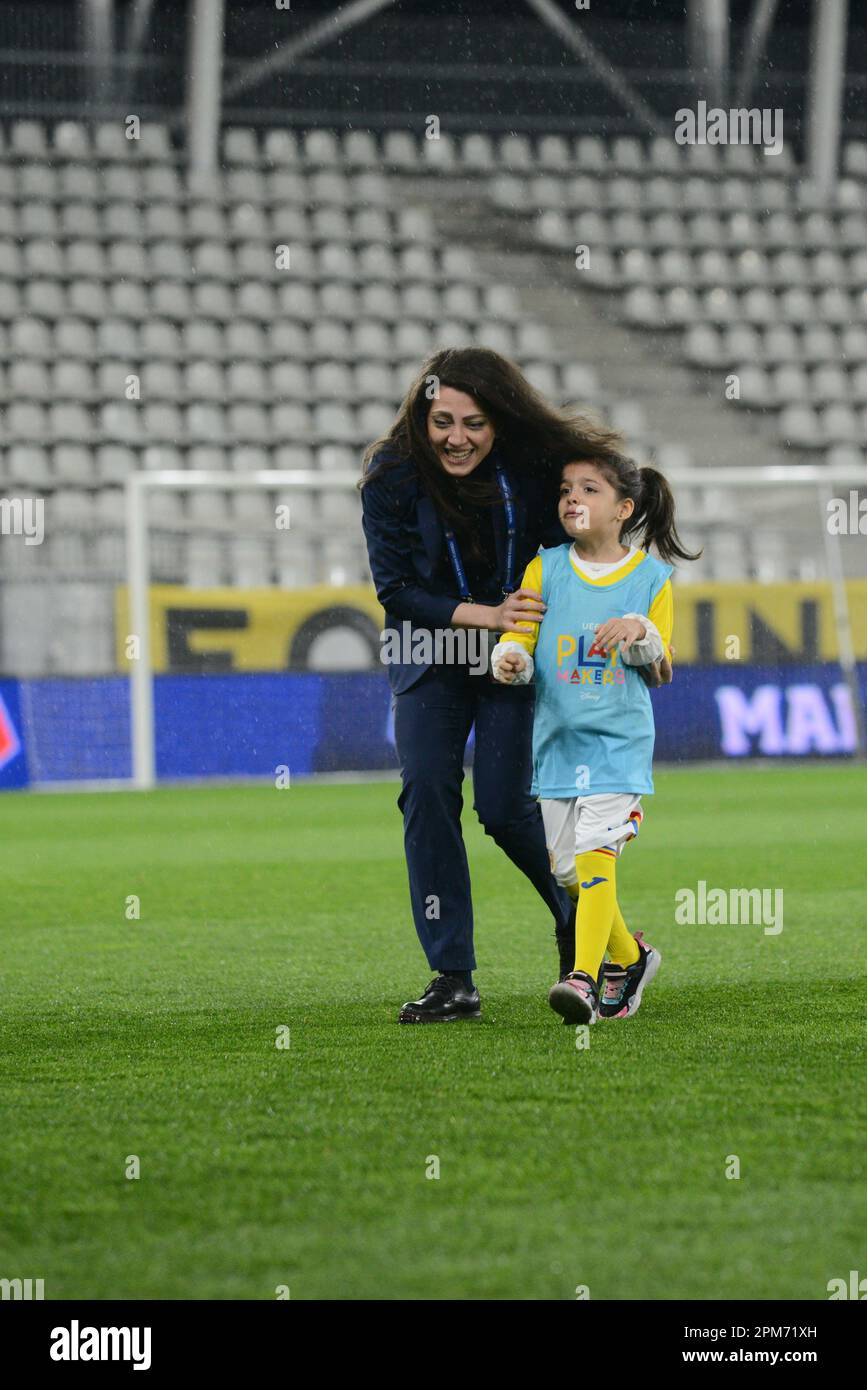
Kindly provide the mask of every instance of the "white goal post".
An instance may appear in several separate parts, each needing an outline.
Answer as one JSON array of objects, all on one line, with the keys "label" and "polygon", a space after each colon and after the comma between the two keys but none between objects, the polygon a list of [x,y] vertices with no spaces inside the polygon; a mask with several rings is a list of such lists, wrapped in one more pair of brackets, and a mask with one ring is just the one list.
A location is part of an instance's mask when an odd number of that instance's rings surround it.
[{"label": "white goal post", "polygon": [[308,470],[256,470],[245,473],[210,470],[154,470],[130,474],[126,481],[126,563],[131,634],[138,636],[138,659],[130,662],[130,711],[133,785],[140,789],[151,789],[156,783],[152,661],[150,645],[150,552],[147,505],[148,494],[159,488],[178,491],[201,489],[246,490],[257,488],[272,492],[278,489],[306,488],[318,491],[356,488],[359,479],[357,474],[336,470],[330,473]]},{"label": "white goal post", "polygon": [[[133,787],[151,789],[156,783],[152,657],[150,646],[150,558],[148,496],[158,488],[186,492],[197,489],[244,490],[259,488],[271,492],[279,489],[348,490],[357,487],[358,475],[348,471],[322,472],[310,470],[260,470],[247,473],[204,470],[156,470],[131,474],[126,481],[126,561],[131,632],[138,637],[138,659],[130,661],[130,710]],[[669,470],[666,475],[675,490],[731,489],[737,493],[771,489],[786,494],[790,506],[792,489],[807,488],[811,492],[817,521],[823,531],[826,577],[831,586],[839,663],[850,693],[856,733],[856,758],[865,757],[865,722],[860,692],[839,535],[827,526],[828,507],[835,487],[867,490],[867,468],[795,465],[788,467],[745,467]],[[730,520],[721,516],[721,526]]]}]

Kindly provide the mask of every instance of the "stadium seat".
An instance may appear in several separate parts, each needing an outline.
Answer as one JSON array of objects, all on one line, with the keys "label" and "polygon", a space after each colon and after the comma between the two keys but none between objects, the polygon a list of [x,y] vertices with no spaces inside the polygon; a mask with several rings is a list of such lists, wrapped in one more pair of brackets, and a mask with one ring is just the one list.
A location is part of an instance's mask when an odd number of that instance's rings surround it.
[{"label": "stadium seat", "polygon": [[36,318],[18,317],[10,323],[10,350],[18,356],[27,359],[47,359],[53,356],[56,349],[48,324]]},{"label": "stadium seat", "polygon": [[496,162],[496,155],[492,138],[477,131],[461,138],[457,146],[457,157],[463,169],[471,173],[488,173],[494,169]]},{"label": "stadium seat", "polygon": [[538,140],[536,147],[536,162],[539,168],[545,170],[571,172],[573,156],[569,141],[565,136],[553,135],[542,135]]},{"label": "stadium seat", "polygon": [[260,537],[233,536],[228,539],[228,561],[229,583],[242,588],[267,586],[271,582],[272,566],[269,553]]},{"label": "stadium seat", "polygon": [[536,155],[527,136],[512,133],[500,138],[498,154],[498,167],[507,170],[532,170],[536,165]]},{"label": "stadium seat", "polygon": [[344,133],[341,139],[341,159],[346,167],[351,168],[371,169],[379,167],[380,159],[380,154],[375,137],[371,132],[364,130],[353,130]]},{"label": "stadium seat", "polygon": [[421,165],[432,171],[450,172],[455,170],[459,164],[455,143],[448,134],[440,132],[437,138],[424,138],[420,141],[421,151]]},{"label": "stadium seat", "polygon": [[[49,484],[52,480],[51,458],[48,450],[45,446],[23,442],[12,442],[7,431],[4,440],[5,467],[6,475],[13,483],[29,487],[38,488]],[[0,554],[5,547],[0,546]]]},{"label": "stadium seat", "polygon": [[384,166],[403,171],[416,172],[420,162],[420,157],[417,143],[413,135],[405,131],[392,130],[385,133],[382,142],[382,159]]},{"label": "stadium seat", "polygon": [[[245,472],[266,471],[269,466],[269,450],[263,446],[242,444],[230,449],[226,462],[231,470],[235,472]],[[233,499],[255,497],[260,498],[264,496],[261,492],[243,492],[229,494]]]},{"label": "stadium seat", "polygon": [[575,141],[574,152],[574,162],[577,167],[582,170],[604,171],[607,166],[607,154],[603,140],[596,136],[581,136]]},{"label": "stadium seat", "polygon": [[79,121],[60,121],[54,128],[51,153],[56,160],[69,159],[73,161],[86,162],[91,154],[90,138],[87,126]]},{"label": "stadium seat", "polygon": [[262,146],[262,154],[265,163],[278,167],[293,167],[298,165],[300,161],[300,153],[296,131],[280,127],[266,130]]},{"label": "stadium seat", "polygon": [[[142,323],[140,330],[140,350],[143,357],[153,361],[178,361],[184,354],[184,348],[178,326],[165,319],[153,318]],[[126,348],[127,353],[134,350],[130,348]]]},{"label": "stadium seat", "polygon": [[185,582],[193,588],[212,588],[223,582],[225,572],[223,560],[224,548],[218,538],[198,535],[193,535],[187,541]]},{"label": "stadium seat", "polygon": [[58,482],[73,483],[83,486],[93,482],[93,457],[90,449],[82,445],[72,444],[58,444],[53,451],[53,474]]},{"label": "stadium seat", "polygon": [[96,478],[103,483],[125,482],[127,476],[138,469],[138,459],[134,450],[119,444],[100,444],[94,453]]}]

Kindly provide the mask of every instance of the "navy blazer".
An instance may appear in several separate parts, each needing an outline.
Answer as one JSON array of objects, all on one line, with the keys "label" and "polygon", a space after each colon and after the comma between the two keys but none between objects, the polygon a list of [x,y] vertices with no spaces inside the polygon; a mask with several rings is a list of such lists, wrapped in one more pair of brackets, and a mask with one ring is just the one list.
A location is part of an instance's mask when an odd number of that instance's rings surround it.
[{"label": "navy blazer", "polygon": [[[413,460],[403,460],[364,485],[361,491],[363,515],[362,522],[376,594],[385,611],[386,629],[400,630],[406,620],[416,629],[447,629],[456,606],[462,601],[448,558],[443,526],[433,502],[425,492]],[[513,491],[515,510],[515,584],[519,585],[525,569],[541,545],[554,546],[569,540],[557,517],[557,492],[552,483],[552,475],[536,475],[506,464],[495,443],[488,458],[503,464]],[[393,692],[399,694],[413,686],[428,669],[429,663],[388,663],[388,675]],[[505,570],[507,536],[504,508],[494,507],[494,532],[499,571],[491,580],[499,590]]]}]

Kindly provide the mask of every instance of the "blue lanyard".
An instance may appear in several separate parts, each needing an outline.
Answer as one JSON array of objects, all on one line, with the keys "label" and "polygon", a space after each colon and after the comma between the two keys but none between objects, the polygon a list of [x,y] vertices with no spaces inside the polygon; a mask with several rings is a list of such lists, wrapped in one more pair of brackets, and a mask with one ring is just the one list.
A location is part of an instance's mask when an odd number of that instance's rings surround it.
[{"label": "blue lanyard", "polygon": [[[505,571],[502,592],[504,597],[511,593],[514,588],[516,536],[515,509],[511,488],[505,472],[501,465],[497,465],[496,470],[497,481],[503,498],[507,530],[507,546]],[[462,600],[469,603],[473,602],[457,540],[453,530],[449,527],[445,527],[445,538],[452,566]]]}]

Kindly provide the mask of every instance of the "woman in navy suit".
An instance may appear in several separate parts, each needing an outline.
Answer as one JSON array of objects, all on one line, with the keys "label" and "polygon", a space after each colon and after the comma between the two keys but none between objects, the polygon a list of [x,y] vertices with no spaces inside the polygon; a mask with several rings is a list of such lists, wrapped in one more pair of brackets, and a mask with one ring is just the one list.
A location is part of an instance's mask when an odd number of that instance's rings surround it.
[{"label": "woman in navy suit", "polygon": [[420,998],[401,1007],[400,1022],[436,1022],[480,1016],[480,1001],[471,976],[475,966],[470,878],[460,823],[464,753],[471,729],[475,727],[474,807],[485,830],[532,883],[554,919],[563,973],[573,968],[575,907],[551,875],[539,805],[531,795],[534,687],[495,684],[486,668],[487,636],[542,617],[541,595],[513,587],[540,545],[559,545],[568,540],[557,519],[556,499],[560,465],[567,460],[603,458],[622,447],[619,435],[553,406],[531,387],[517,367],[491,349],[440,350],[427,360],[405,399],[389,433],[366,450],[362,481],[363,525],[376,592],[387,617],[383,649],[393,694],[395,740],[403,778],[400,796],[413,918],[434,978]]}]

